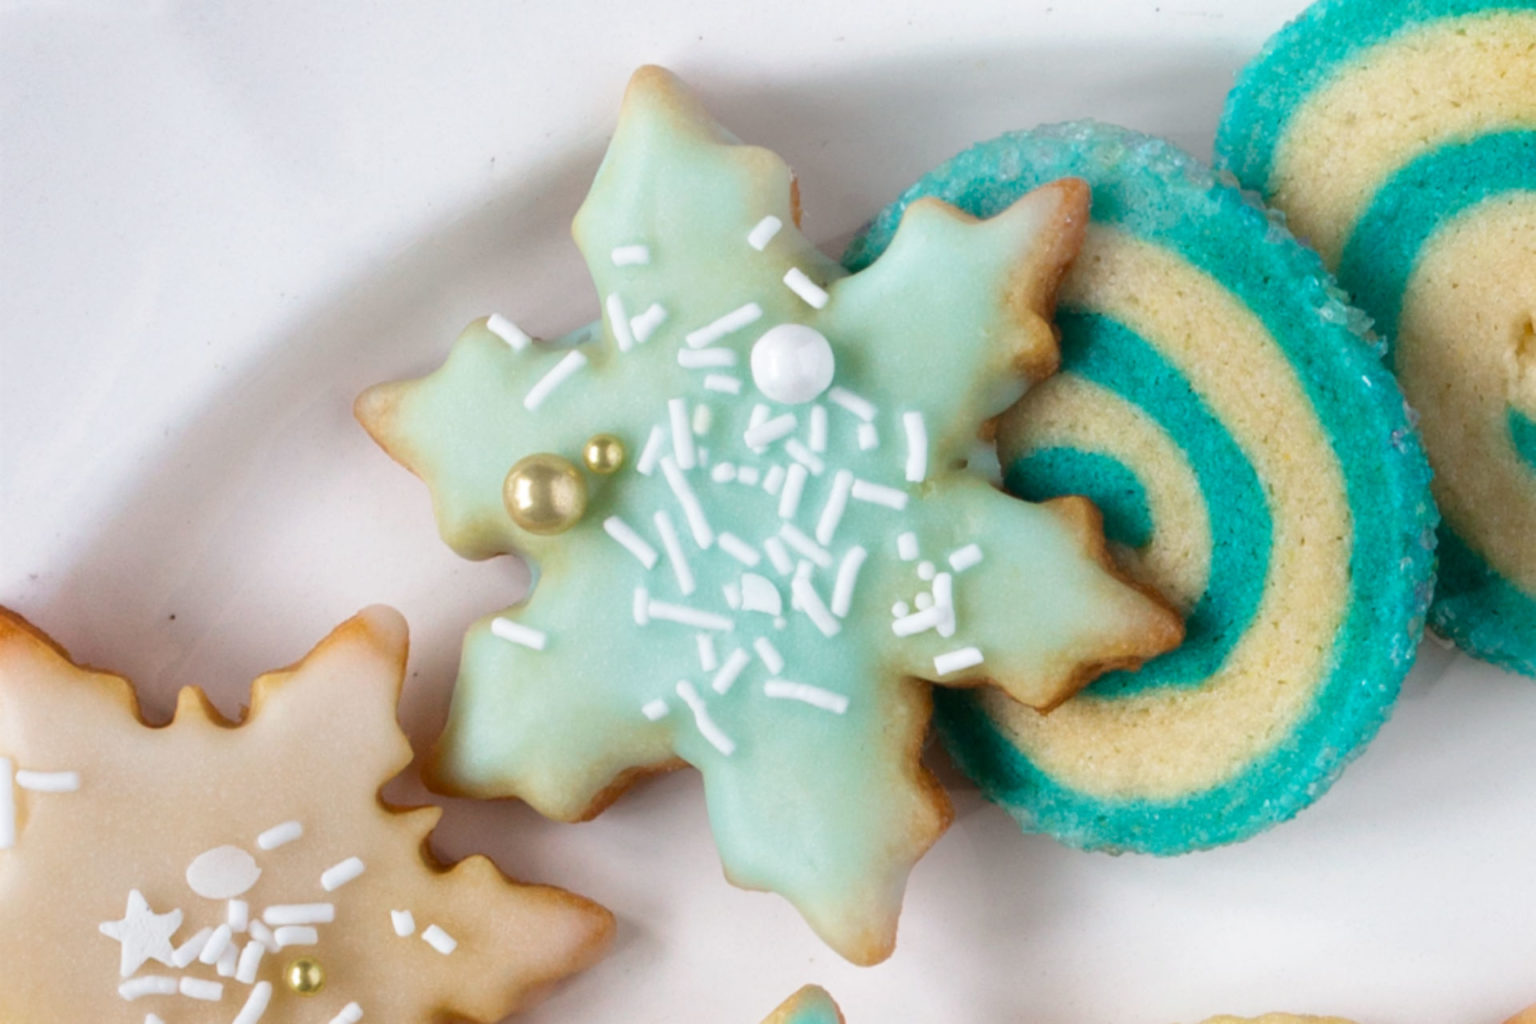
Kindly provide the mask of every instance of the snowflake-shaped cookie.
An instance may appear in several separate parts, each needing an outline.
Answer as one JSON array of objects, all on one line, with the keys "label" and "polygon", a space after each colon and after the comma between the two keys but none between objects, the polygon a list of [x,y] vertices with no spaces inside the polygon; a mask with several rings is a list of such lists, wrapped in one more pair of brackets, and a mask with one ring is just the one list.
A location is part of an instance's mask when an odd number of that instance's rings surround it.
[{"label": "snowflake-shaped cookie", "polygon": [[1096,511],[1075,498],[1036,506],[1004,496],[987,478],[988,423],[1058,361],[1048,314],[1056,282],[1076,249],[1086,217],[1086,187],[1070,180],[1040,190],[984,223],[935,200],[913,204],[887,253],[871,268],[850,277],[799,233],[792,175],[774,153],[741,144],[712,121],[669,72],[646,67],[633,78],[613,141],[574,229],[602,301],[604,321],[555,345],[537,344],[501,315],[471,325],[435,374],[370,390],[358,400],[358,416],[382,446],[430,485],[442,536],[469,558],[521,551],[536,568],[530,603],[484,618],[469,631],[449,724],[435,763],[436,783],[457,794],[523,797],[547,815],[575,821],[596,813],[636,776],[687,761],[703,771],[714,833],[730,880],[788,896],[829,944],[857,963],[889,955],[907,871],[947,824],[948,802],[917,760],[931,709],[925,679],[952,687],[994,683],[1034,707],[1053,707],[1103,667],[1133,664],[1178,642],[1178,619],[1107,569]]},{"label": "snowflake-shaped cookie", "polygon": [[0,1020],[151,1024],[340,1024],[500,1019],[546,985],[595,961],[612,931],[612,917],[600,907],[557,889],[510,884],[485,857],[473,857],[445,871],[424,850],[439,809],[390,810],[378,798],[379,787],[412,759],[394,716],[405,661],[405,623],[389,609],[375,608],[344,624],[295,667],[256,680],[249,719],[237,726],[221,720],[199,690],[183,690],[174,722],[161,730],[144,727],[126,681],[78,667],[26,622],[0,609]]}]

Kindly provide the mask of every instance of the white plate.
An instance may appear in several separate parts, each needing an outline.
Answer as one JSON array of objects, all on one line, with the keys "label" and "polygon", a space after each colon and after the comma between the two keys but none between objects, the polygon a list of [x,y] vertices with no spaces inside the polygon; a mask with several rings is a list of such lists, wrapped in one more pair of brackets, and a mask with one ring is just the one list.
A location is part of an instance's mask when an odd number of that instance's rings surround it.
[{"label": "white plate", "polygon": [[[350,418],[349,401],[364,385],[433,367],[465,321],[498,308],[549,334],[590,319],[596,308],[567,231],[633,65],[658,60],[682,72],[737,134],[780,151],[799,171],[811,236],[835,244],[918,174],[973,140],[1044,121],[1088,115],[1167,135],[1205,156],[1231,74],[1301,2],[975,2],[790,0],[754,6],[677,1],[586,4],[292,5],[30,4],[13,0],[0,15],[0,148],[5,193],[0,203],[0,601],[35,619],[81,659],[130,674],[158,719],[182,685],[205,685],[233,713],[256,672],[288,662],[362,604],[387,601],[408,614],[415,644],[403,715],[419,748],[441,723],[463,625],[516,596],[526,577],[516,562],[463,563],[436,540],[424,488],[380,453]],[[548,824],[518,804],[452,803],[437,846],[451,858],[483,848],[515,876],[567,886],[612,906],[622,921],[614,954],[522,1021],[754,1022],[802,982],[827,984],[854,1024],[906,1021],[1149,1024],[1279,1008],[1350,1015],[1365,1021],[1488,1022],[1536,999],[1536,685],[1430,646],[1381,738],[1325,799],[1294,821],[1236,848],[1170,860],[1080,854],[1018,831],[953,773],[958,822],[912,876],[897,955],[875,970],[849,967],[820,945],[781,899],[729,888],[710,844],[697,776],[682,772],[636,791],[591,825]]]}]

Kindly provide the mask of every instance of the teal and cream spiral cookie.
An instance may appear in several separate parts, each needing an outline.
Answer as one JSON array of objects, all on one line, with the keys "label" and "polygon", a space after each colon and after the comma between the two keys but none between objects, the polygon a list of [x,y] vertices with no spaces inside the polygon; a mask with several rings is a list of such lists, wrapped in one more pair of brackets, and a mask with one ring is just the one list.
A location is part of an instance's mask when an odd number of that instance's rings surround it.
[{"label": "teal and cream spiral cookie", "polygon": [[1099,506],[1121,571],[1168,596],[1186,616],[1186,642],[1137,671],[1108,673],[1048,715],[1026,708],[992,689],[936,694],[936,722],[961,767],[1030,831],[1044,831],[1076,846],[1171,854],[1241,839],[1294,814],[1321,793],[1382,722],[1414,657],[1432,584],[1434,510],[1427,488],[1428,470],[1401,394],[1314,254],[1193,159],[1166,143],[1109,126],[1083,122],[1008,135],[968,150],[926,176],[876,219],[844,256],[850,268],[862,267],[884,250],[906,204],[930,195],[984,217],[1041,183],[1067,175],[1087,180],[1094,195],[1086,243],[1059,296],[1062,369],[1030,391],[1000,422],[999,447],[1007,488],[1030,500],[1085,494]]},{"label": "teal and cream spiral cookie", "polygon": [[1475,656],[1536,676],[1536,252],[1536,2],[1464,0],[1329,0],[1315,5],[1276,36],[1237,80],[1217,140],[1218,160],[1287,215],[1292,229],[1316,248],[1389,344],[1388,362],[1416,411],[1435,476],[1433,490],[1441,512],[1440,577],[1430,625]]}]

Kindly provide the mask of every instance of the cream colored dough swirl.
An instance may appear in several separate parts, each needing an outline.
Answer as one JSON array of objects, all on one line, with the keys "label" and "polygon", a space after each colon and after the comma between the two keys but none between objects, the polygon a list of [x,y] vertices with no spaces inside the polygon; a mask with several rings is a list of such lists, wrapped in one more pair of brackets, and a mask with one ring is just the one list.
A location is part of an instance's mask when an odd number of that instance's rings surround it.
[{"label": "cream colored dough swirl", "polygon": [[1334,636],[1346,612],[1352,524],[1341,467],[1292,367],[1261,322],[1219,283],[1168,250],[1098,225],[1091,229],[1076,271],[1065,284],[1063,306],[1090,309],[1119,321],[1149,340],[1187,379],[1253,465],[1271,502],[1273,541],[1269,573],[1251,626],[1216,673],[1197,688],[1150,691],[1106,700],[1087,692],[1044,716],[991,693],[984,697],[987,712],[1031,761],[1058,782],[1101,798],[1171,799],[1225,782],[1284,737],[1310,704],[1328,669]]},{"label": "cream colored dough swirl", "polygon": [[1292,229],[1319,250],[1330,267],[1336,266],[1346,241],[1382,183],[1399,168],[1448,141],[1473,137],[1501,127],[1536,126],[1536,12],[1490,12],[1434,22],[1375,47],[1314,93],[1297,109],[1277,150],[1269,187],[1271,205],[1286,211]]},{"label": "cream colored dough swirl", "polygon": [[1428,454],[1438,470],[1431,486],[1446,522],[1469,541],[1490,564],[1525,592],[1536,594],[1536,477],[1514,448],[1508,429],[1508,406],[1536,416],[1536,344],[1531,326],[1536,315],[1536,192],[1506,194],[1484,201],[1443,225],[1425,246],[1407,286],[1396,349],[1396,369],[1401,383],[1421,415],[1421,428]]},{"label": "cream colored dough swirl", "polygon": [[1152,585],[1185,615],[1203,593],[1209,576],[1212,544],[1205,501],[1196,474],[1178,444],[1150,416],[1109,389],[1071,373],[1060,373],[1034,388],[1027,396],[1025,414],[1007,418],[999,444],[1012,461],[1030,452],[1056,446],[1103,454],[1131,467],[1159,467],[1159,473],[1140,476],[1152,523],[1179,523],[1179,530],[1155,531],[1142,549],[1115,544],[1115,562],[1136,581]]}]

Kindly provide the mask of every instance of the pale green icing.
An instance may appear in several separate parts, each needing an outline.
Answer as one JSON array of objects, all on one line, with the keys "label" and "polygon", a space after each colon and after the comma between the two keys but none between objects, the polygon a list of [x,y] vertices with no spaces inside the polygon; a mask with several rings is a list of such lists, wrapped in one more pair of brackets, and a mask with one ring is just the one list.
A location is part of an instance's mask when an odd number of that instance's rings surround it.
[{"label": "pale green icing", "polygon": [[798,992],[772,1015],[764,1024],[841,1024],[843,1019],[835,1002],[825,990],[816,986],[807,986]]},{"label": "pale green icing", "polygon": [[[975,645],[986,662],[943,677],[946,684],[998,676],[1028,699],[1098,658],[1152,653],[1138,637],[1164,613],[1102,570],[1056,513],[1003,495],[962,467],[959,455],[984,421],[1022,390],[1007,365],[1022,342],[999,299],[1050,216],[1052,199],[1029,201],[986,223],[972,224],[935,206],[914,208],[883,259],[848,278],[793,227],[788,170],[767,151],[729,144],[666,76],[642,71],[576,227],[602,303],[617,292],[632,316],[659,302],[669,316],[649,340],[621,353],[606,317],[602,337],[582,347],[590,361],[531,413],[523,396],[566,353],[537,346],[518,353],[480,322],[465,331],[438,372],[365,398],[360,414],[388,449],[430,483],[443,536],[466,556],[525,551],[538,574],[529,604],[501,614],[549,636],[542,652],[496,637],[490,615],[470,630],[436,775],[458,792],[521,796],[552,817],[576,818],[625,770],[681,758],[703,771],[712,825],[728,876],[740,885],[783,893],[834,947],[856,961],[879,958],[891,943],[906,873],[940,829],[940,812],[919,777],[916,756],[928,719],[927,693],[907,677],[935,678],[935,655]],[[809,444],[810,405],[774,406],[755,391],[748,363],[751,345],[769,326],[796,320],[826,334],[837,358],[835,382],[877,406],[878,448],[859,450],[858,416],[827,400],[826,471],[808,479],[794,523],[812,537],[841,469],[907,496],[904,511],[853,498],[826,548],[834,565],[813,573],[812,587],[830,605],[839,564],[855,543],[868,549],[849,612],[832,639],[790,605],[791,586],[766,557],[751,571],[714,543],[702,551],[662,470],[643,476],[635,466],[653,426],[660,426],[673,456],[667,400],[679,396],[712,409],[712,425],[693,441],[717,464],[793,466],[782,441],[756,456],[741,441],[755,403],[799,416],[793,437]],[[580,525],[553,538],[518,531],[501,506],[503,476],[522,455],[554,451],[578,463],[582,441],[601,431],[627,442],[631,460],[614,478],[589,477],[592,504]],[[726,530],[759,551],[780,528],[779,501],[760,486],[715,481],[705,466],[685,474],[716,537]],[[921,557],[953,575],[954,635],[895,636],[891,606],[930,588],[897,553],[897,536],[910,529],[920,538]],[[717,343],[738,358],[730,369],[686,369],[677,362],[685,334],[751,301],[763,317]],[[726,633],[633,618],[637,587],[656,599],[732,618]],[[784,605],[782,628],[766,613],[731,610],[722,592],[750,571],[772,582]],[[739,647],[754,657],[727,693],[714,692],[695,639],[711,631],[719,663]],[[902,413],[921,412],[930,440],[926,482],[908,484]],[[683,594],[652,517],[663,509],[674,522],[697,589]],[[809,685],[847,701],[845,714],[764,693],[770,677]],[[619,515],[661,555],[650,570],[602,529],[606,516]],[[819,312],[781,282],[792,266],[830,288],[830,302]],[[733,753],[717,749],[676,688],[690,683]],[[747,245],[748,232],[769,213],[784,225],[762,253]],[[973,541],[983,549],[981,564],[954,573],[944,559]],[[647,245],[648,265],[614,266],[614,248]],[[703,388],[709,373],[739,377],[739,398]],[[751,643],[767,637],[786,662],[773,673]],[[651,722],[643,706],[664,699],[666,716]]]}]

